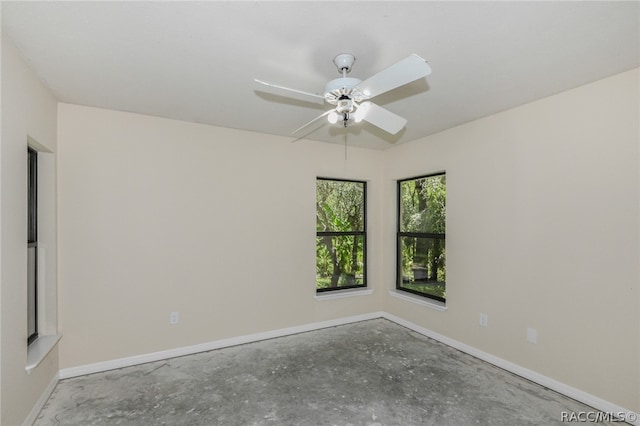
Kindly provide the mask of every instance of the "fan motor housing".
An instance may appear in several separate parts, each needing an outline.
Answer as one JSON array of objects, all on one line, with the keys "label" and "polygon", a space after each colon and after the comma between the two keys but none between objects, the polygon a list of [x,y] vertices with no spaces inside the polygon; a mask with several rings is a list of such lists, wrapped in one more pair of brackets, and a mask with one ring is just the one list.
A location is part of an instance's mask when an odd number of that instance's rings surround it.
[{"label": "fan motor housing", "polygon": [[343,77],[329,81],[325,86],[324,95],[325,99],[329,104],[336,105],[343,96],[358,102],[363,99],[363,95],[358,88],[358,86],[362,81],[356,78]]}]

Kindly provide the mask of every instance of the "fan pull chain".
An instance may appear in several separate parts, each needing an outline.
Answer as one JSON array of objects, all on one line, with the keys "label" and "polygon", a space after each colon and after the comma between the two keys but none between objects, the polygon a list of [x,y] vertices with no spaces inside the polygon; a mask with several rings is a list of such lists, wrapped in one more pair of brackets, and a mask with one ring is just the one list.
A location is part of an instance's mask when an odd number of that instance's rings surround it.
[{"label": "fan pull chain", "polygon": [[347,133],[345,133],[344,136],[344,153],[345,159],[344,157],[345,163],[348,160],[347,155]]}]

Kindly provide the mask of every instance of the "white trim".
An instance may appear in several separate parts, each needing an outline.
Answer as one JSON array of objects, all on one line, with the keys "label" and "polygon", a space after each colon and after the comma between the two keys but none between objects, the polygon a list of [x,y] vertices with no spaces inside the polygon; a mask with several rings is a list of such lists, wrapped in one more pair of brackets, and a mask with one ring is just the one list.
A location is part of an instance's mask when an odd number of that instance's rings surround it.
[{"label": "white trim", "polygon": [[365,288],[361,289],[352,289],[338,290],[329,292],[325,292],[317,293],[314,297],[316,300],[321,301],[337,299],[358,296],[370,295],[375,291],[371,288]]},{"label": "white trim", "polygon": [[373,313],[365,314],[330,320],[247,335],[225,339],[184,347],[101,362],[63,369],[60,370],[60,378],[63,379],[116,369],[161,360],[243,344],[316,330],[383,317],[381,311]]},{"label": "white trim", "polygon": [[633,425],[640,425],[640,415],[632,411],[590,394],[523,367],[482,351],[473,347],[430,330],[420,326],[389,313],[383,312],[382,315],[384,318],[459,350],[484,361],[522,377],[567,396],[603,412],[608,412],[617,413],[622,412],[627,413],[627,419],[635,419],[635,421],[626,421]]},{"label": "white trim", "polygon": [[56,373],[39,398],[23,422],[22,426],[32,426],[36,420],[44,406],[53,392],[58,383],[59,379],[59,373]]},{"label": "white trim", "polygon": [[47,355],[56,345],[62,337],[61,333],[54,335],[44,335],[40,336],[27,347],[27,364],[25,367],[26,372],[29,374],[42,362]]},{"label": "white trim", "polygon": [[52,151],[44,145],[39,142],[29,135],[27,135],[27,143],[28,147],[35,149],[38,153],[42,152],[47,153],[53,153],[53,151]]},{"label": "white trim", "polygon": [[389,290],[389,294],[394,297],[413,303],[433,309],[440,311],[446,311],[448,309],[444,303],[409,293],[393,289]]}]

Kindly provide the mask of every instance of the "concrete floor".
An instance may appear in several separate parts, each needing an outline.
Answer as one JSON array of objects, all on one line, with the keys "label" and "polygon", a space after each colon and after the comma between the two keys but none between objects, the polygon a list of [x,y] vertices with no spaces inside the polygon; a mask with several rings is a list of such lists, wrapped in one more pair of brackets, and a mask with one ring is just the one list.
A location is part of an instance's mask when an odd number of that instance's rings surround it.
[{"label": "concrete floor", "polygon": [[561,412],[594,411],[589,407],[383,319],[377,319],[136,366],[61,381],[38,417],[36,425],[301,425],[537,425],[562,424]]}]

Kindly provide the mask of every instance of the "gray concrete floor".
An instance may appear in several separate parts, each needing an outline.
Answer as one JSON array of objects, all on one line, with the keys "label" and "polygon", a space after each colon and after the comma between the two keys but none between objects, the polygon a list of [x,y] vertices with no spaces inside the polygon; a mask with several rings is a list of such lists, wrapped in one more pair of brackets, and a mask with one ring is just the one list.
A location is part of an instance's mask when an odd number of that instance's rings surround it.
[{"label": "gray concrete floor", "polygon": [[377,319],[136,366],[60,381],[35,423],[39,426],[52,425],[402,425],[541,425],[562,424],[561,412],[594,411],[587,406],[383,319]]}]

